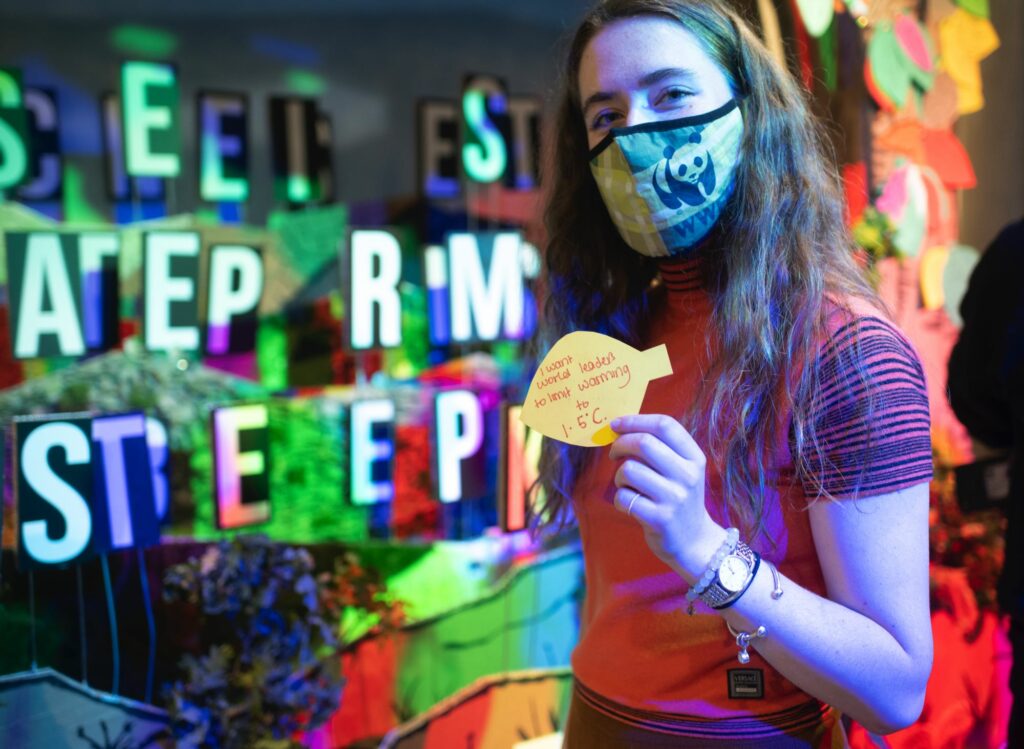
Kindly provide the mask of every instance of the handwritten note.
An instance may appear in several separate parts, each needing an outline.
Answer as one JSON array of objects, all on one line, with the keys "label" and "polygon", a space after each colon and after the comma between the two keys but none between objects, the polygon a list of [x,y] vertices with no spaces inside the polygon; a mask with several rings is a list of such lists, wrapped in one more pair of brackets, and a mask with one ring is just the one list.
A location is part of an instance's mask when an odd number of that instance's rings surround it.
[{"label": "handwritten note", "polygon": [[579,446],[602,446],[612,443],[618,436],[608,425],[613,418],[638,412],[650,381],[673,373],[664,343],[642,352],[615,339],[598,333],[580,331],[568,334],[558,341],[541,363],[531,383],[520,417],[527,426],[551,438]]}]

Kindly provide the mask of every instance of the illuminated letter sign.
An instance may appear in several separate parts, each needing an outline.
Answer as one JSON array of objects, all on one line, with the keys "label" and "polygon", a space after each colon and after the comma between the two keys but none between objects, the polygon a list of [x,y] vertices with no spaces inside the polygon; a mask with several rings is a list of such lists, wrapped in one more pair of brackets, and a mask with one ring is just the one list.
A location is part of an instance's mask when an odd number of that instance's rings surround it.
[{"label": "illuminated letter sign", "polygon": [[318,111],[314,100],[297,97],[271,97],[269,101],[274,185],[274,197],[277,201],[300,204],[329,200],[333,190],[333,172],[330,153],[330,120]]},{"label": "illuminated letter sign", "polygon": [[352,402],[350,409],[349,464],[351,485],[350,499],[353,505],[366,505],[390,501],[394,496],[393,471],[395,404],[392,400],[381,399]]},{"label": "illuminated letter sign", "polygon": [[86,352],[79,313],[80,285],[78,254],[74,245],[74,236],[49,232],[7,233],[7,265],[15,358],[27,358],[61,356],[80,356]]},{"label": "illuminated letter sign", "polygon": [[238,245],[214,245],[210,250],[210,261],[206,347],[207,353],[216,355],[251,351],[255,348],[258,319],[258,309],[264,286],[264,270],[260,251],[254,247]]},{"label": "illuminated letter sign", "polygon": [[397,237],[390,231],[357,229],[349,232],[348,253],[348,303],[346,313],[348,319],[349,347],[355,350],[398,347],[402,342],[401,317],[401,302],[398,287],[401,279],[402,265],[401,249]]},{"label": "illuminated letter sign", "polygon": [[197,291],[199,271],[200,239],[198,234],[190,232],[149,232],[144,235],[143,275],[143,336],[144,346],[150,350],[169,350],[196,351],[199,347],[199,321]]},{"label": "illuminated letter sign", "polygon": [[438,393],[435,400],[436,470],[438,498],[447,503],[482,497],[487,495],[484,417],[480,400],[474,392],[466,390],[454,390]]},{"label": "illuminated letter sign", "polygon": [[335,192],[335,184],[333,162],[333,126],[330,116],[318,110],[316,120],[316,147],[314,151],[313,166],[313,173],[316,177],[316,199],[322,203],[328,203],[334,200]]},{"label": "illuminated letter sign", "polygon": [[504,532],[513,532],[526,528],[528,493],[538,477],[538,471],[543,435],[539,432],[529,429],[520,420],[521,405],[507,405],[502,412],[502,435],[499,486],[499,515],[501,527]]},{"label": "illuminated letter sign", "polygon": [[459,161],[459,121],[458,108],[454,102],[443,100],[420,100],[417,105],[419,154],[418,159],[418,183],[424,196],[433,199],[456,198],[461,192]]},{"label": "illuminated letter sign", "polygon": [[503,81],[492,76],[474,75],[465,79],[462,96],[462,166],[468,179],[475,182],[489,183],[501,180],[505,174],[508,163],[507,144],[510,140],[510,132],[507,91]]},{"label": "illuminated letter sign", "polygon": [[524,298],[520,235],[514,231],[482,234],[454,233],[448,236],[448,265],[451,337],[456,342],[479,341],[493,341],[500,338],[515,339],[522,337]]},{"label": "illuminated letter sign", "polygon": [[424,274],[426,286],[430,342],[434,345],[444,345],[450,342],[451,338],[449,307],[447,253],[444,247],[432,245],[424,248]]},{"label": "illuminated letter sign", "polygon": [[65,417],[57,419],[15,419],[15,487],[19,529],[18,539],[19,563],[22,567],[62,564],[82,560],[89,550],[93,530],[91,511],[93,484],[90,437],[91,421],[84,417]]},{"label": "illuminated letter sign", "polygon": [[79,248],[81,279],[82,320],[86,347],[91,351],[102,351],[115,347],[120,340],[118,259],[120,242],[118,234],[110,233],[91,232],[79,235]]},{"label": "illuminated letter sign", "polygon": [[100,100],[101,111],[108,197],[113,201],[158,201],[163,199],[165,185],[162,179],[150,177],[129,178],[124,165],[121,109],[119,97],[111,93],[103,95]]},{"label": "illuminated letter sign", "polygon": [[123,127],[127,174],[135,176],[177,177],[180,172],[180,126],[178,86],[174,67],[164,63],[133,61],[122,65]]},{"label": "illuminated letter sign", "polygon": [[514,168],[507,183],[515,189],[524,190],[535,188],[539,182],[540,115],[542,105],[539,99],[532,97],[510,97],[508,102],[511,136],[511,149]]},{"label": "illuminated letter sign", "polygon": [[23,182],[29,175],[29,162],[27,116],[24,106],[20,71],[10,68],[0,68],[0,192]]},{"label": "illuminated letter sign", "polygon": [[163,523],[168,519],[170,488],[167,463],[169,455],[168,435],[166,426],[159,420],[153,417],[146,416],[146,440],[149,453],[149,463],[151,470],[155,511],[159,523]]},{"label": "illuminated letter sign", "polygon": [[62,198],[63,172],[58,123],[57,95],[55,90],[26,88],[24,94],[24,105],[28,115],[28,137],[32,154],[31,179],[17,188],[16,194],[19,200],[34,202],[57,201]]},{"label": "illuminated letter sign", "polygon": [[217,526],[224,530],[263,523],[270,519],[268,409],[264,403],[220,408],[213,410],[214,497],[217,510]]},{"label": "illuminated letter sign", "polygon": [[201,92],[197,98],[200,145],[199,153],[200,193],[201,200],[213,202],[245,202],[249,196],[248,147],[248,107],[246,97],[242,94],[211,92]]},{"label": "illuminated letter sign", "polygon": [[94,550],[98,552],[153,545],[160,541],[147,440],[146,418],[142,413],[95,417],[92,422],[92,439],[96,454],[94,494]]}]

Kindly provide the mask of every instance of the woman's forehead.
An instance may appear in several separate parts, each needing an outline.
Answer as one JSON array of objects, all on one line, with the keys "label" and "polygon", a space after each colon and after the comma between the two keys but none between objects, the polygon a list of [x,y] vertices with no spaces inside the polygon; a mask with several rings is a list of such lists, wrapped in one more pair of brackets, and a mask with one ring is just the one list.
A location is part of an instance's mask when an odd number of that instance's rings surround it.
[{"label": "woman's forehead", "polygon": [[581,102],[597,92],[618,92],[644,86],[645,79],[655,72],[674,69],[699,77],[719,72],[716,64],[705,51],[698,39],[678,21],[660,16],[640,16],[615,21],[601,29],[586,46],[581,59],[578,84]]}]

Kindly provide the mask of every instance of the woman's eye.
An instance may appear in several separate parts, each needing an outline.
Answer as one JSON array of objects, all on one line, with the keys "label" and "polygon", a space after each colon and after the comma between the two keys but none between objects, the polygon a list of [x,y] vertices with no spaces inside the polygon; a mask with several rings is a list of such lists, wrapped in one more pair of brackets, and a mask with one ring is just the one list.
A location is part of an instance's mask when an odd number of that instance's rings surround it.
[{"label": "woman's eye", "polygon": [[658,104],[677,104],[682,102],[685,98],[689,96],[689,92],[680,88],[673,88],[665,91],[659,99]]},{"label": "woman's eye", "polygon": [[606,111],[598,114],[593,120],[591,125],[591,129],[596,130],[610,126],[619,115],[613,111]]}]

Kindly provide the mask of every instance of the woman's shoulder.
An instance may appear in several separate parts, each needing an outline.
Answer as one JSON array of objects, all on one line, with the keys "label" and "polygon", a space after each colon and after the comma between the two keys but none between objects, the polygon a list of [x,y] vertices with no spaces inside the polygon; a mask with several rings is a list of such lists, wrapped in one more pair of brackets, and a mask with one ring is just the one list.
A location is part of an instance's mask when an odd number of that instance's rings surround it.
[{"label": "woman's shoulder", "polygon": [[898,370],[922,392],[926,389],[925,374],[920,354],[913,343],[894,321],[882,305],[871,300],[852,296],[844,298],[829,298],[825,335],[818,348],[816,364],[823,379],[849,387],[866,377],[877,382],[887,381],[885,374]]},{"label": "woman's shoulder", "polygon": [[844,349],[858,342],[863,343],[870,340],[883,341],[887,340],[906,349],[908,355],[915,359],[919,358],[915,347],[906,335],[893,320],[891,316],[882,303],[852,295],[839,295],[831,294],[826,296],[826,312],[825,337],[822,343],[822,349]]},{"label": "woman's shoulder", "polygon": [[850,294],[828,293],[825,297],[825,304],[827,316],[827,329],[830,334],[834,334],[837,330],[862,320],[875,319],[883,322],[895,328],[890,315],[880,301],[876,301]]}]

